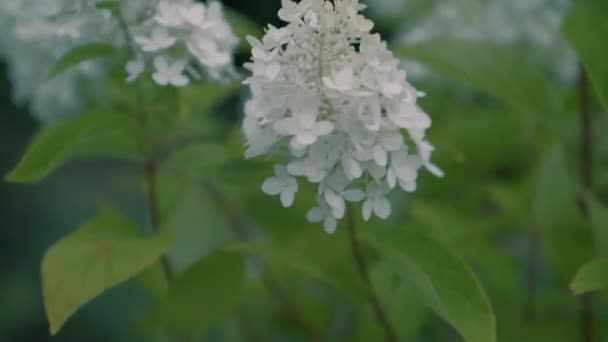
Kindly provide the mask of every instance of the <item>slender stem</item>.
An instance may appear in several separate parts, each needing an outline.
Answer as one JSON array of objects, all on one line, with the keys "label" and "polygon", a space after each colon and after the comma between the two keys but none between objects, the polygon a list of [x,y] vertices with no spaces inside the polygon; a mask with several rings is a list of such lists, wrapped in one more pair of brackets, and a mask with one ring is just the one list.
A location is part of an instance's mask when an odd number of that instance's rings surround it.
[{"label": "slender stem", "polygon": [[[579,110],[581,125],[581,175],[583,184],[586,191],[592,191],[593,187],[593,145],[594,141],[593,137],[592,118],[590,107],[590,98],[588,77],[584,66],[581,66],[581,73],[578,86],[579,98]],[[591,342],[595,341],[594,326],[595,319],[593,298],[591,294],[586,294],[581,297],[581,337],[583,342]],[[581,201],[581,208],[588,221],[590,218],[587,204],[583,198]]]},{"label": "slender stem", "polygon": [[352,210],[350,208],[347,212],[347,222],[349,238],[355,264],[367,290],[369,299],[373,307],[376,319],[385,332],[387,341],[394,342],[398,341],[398,338],[388,319],[388,317],[381,303],[377,294],[374,290],[368,270],[358,233],[357,226],[353,216]]},{"label": "slender stem", "polygon": [[[266,266],[266,270],[262,277],[262,282],[268,291],[278,303],[281,309],[290,320],[294,322],[310,335],[314,341],[321,341],[320,334],[316,329],[304,316],[296,305],[282,288],[279,283],[268,270]],[[231,228],[240,241],[250,241],[250,230],[246,228],[248,225],[241,212],[231,205],[228,199],[209,181],[203,181],[202,185],[205,190],[228,219]]]},{"label": "slender stem", "polygon": [[522,314],[524,322],[534,321],[536,314],[536,308],[535,301],[537,290],[537,285],[538,279],[537,275],[538,253],[538,245],[536,232],[533,228],[532,230],[529,243],[526,263],[525,280],[524,286],[526,290],[524,306]]},{"label": "slender stem", "polygon": [[[147,160],[144,165],[144,170],[147,188],[149,221],[151,232],[155,234],[160,230],[160,220],[158,204],[158,200],[156,182],[156,164],[151,160]],[[163,254],[161,258],[161,262],[165,275],[167,281],[170,282],[176,278],[167,255]]]},{"label": "slender stem", "polygon": [[[145,182],[147,187],[149,223],[151,233],[157,233],[160,229],[160,217],[159,213],[157,189],[156,185],[157,181],[156,177],[157,167],[155,162],[148,154],[145,138],[145,129],[147,124],[146,115],[144,109],[143,96],[139,82],[135,82],[136,115],[141,132],[137,135],[138,144],[141,152],[145,159],[144,164],[144,170]],[[136,55],[137,50],[133,41],[133,36],[121,11],[119,10],[116,15],[119,26],[129,46]],[[161,264],[163,268],[167,282],[171,282],[176,278],[167,255],[165,253],[161,258]]]}]

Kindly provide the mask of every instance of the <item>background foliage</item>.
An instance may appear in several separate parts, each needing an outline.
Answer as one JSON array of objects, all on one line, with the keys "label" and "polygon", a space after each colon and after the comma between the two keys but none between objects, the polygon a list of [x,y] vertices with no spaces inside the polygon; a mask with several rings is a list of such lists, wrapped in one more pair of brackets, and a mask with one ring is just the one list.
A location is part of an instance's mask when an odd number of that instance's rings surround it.
[{"label": "background foliage", "polygon": [[[88,300],[92,300],[67,321],[54,339],[60,341],[158,341],[195,337],[209,341],[265,340],[304,341],[322,337],[332,341],[374,341],[383,339],[350,253],[345,224],[332,236],[302,219],[312,200],[312,192],[287,211],[259,190],[262,180],[271,173],[272,161],[243,161],[239,122],[246,90],[235,83],[224,87],[202,84],[174,91],[144,84],[148,102],[160,114],[148,123],[144,136],[155,156],[164,161],[157,171],[161,234],[141,233],[147,222],[146,192],[132,132],[137,123],[123,113],[133,106],[134,92],[117,77],[106,84],[113,101],[65,123],[47,129],[28,142],[39,128],[24,109],[13,106],[7,80],[0,85],[1,170],[9,181],[37,186],[1,183],[0,294],[0,341],[50,341],[40,284],[44,284],[51,332],[57,332],[65,319]],[[493,341],[547,341],[590,341],[582,338],[583,294],[608,286],[608,124],[608,8],[600,1],[583,1],[572,10],[554,39],[564,39],[575,49],[589,77],[559,78],[525,43],[440,37],[406,44],[399,37],[434,7],[431,1],[412,1],[406,5],[388,1],[367,11],[397,53],[426,65],[426,74],[410,81],[429,95],[420,103],[435,121],[429,133],[437,149],[435,161],[448,175],[442,181],[424,175],[415,194],[396,196],[394,215],[388,222],[356,222],[365,242],[371,279],[400,338],[406,341]],[[236,11],[231,15],[238,35],[258,34],[265,23],[277,24],[278,1],[233,1],[223,2]],[[594,341],[608,339],[608,299],[603,291],[593,294]],[[82,58],[110,54],[99,45],[62,60],[57,72]],[[168,287],[158,257],[167,252],[177,277]],[[241,65],[248,53],[245,44],[238,57]],[[588,114],[592,124],[581,119],[581,112]],[[591,142],[591,154],[582,147]],[[74,286],[79,280],[92,286]]]}]

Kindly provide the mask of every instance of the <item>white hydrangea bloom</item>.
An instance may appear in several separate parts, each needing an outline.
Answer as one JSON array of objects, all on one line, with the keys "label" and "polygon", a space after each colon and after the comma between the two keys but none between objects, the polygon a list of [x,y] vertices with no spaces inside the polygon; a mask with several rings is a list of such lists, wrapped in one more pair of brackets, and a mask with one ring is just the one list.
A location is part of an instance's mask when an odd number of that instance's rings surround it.
[{"label": "white hydrangea bloom", "polygon": [[125,68],[128,74],[127,81],[131,82],[145,72],[146,64],[153,65],[152,77],[156,83],[162,86],[170,85],[178,87],[187,85],[191,79],[200,79],[205,75],[218,81],[232,71],[233,55],[235,49],[239,42],[224,17],[221,3],[214,1],[210,2],[206,5],[194,0],[160,0],[153,6],[151,15],[140,24],[132,28],[134,35],[133,39],[137,47],[138,53],[134,60],[129,62]]},{"label": "white hydrangea bloom", "polygon": [[95,9],[94,1],[86,0],[8,0],[0,2],[0,58],[4,59],[7,65],[9,78],[12,84],[12,92],[16,103],[29,104],[32,114],[44,124],[52,124],[65,118],[83,112],[85,104],[85,95],[83,91],[83,85],[92,92],[100,93],[99,85],[103,82],[103,65],[95,61],[86,62],[52,79],[48,79],[49,72],[57,59],[71,48],[87,42],[96,41],[96,37],[104,36],[113,25],[107,13]]},{"label": "white hydrangea bloom", "polygon": [[[15,99],[18,104],[28,103],[33,115],[46,124],[52,124],[69,116],[81,113],[85,110],[87,94],[96,93],[95,100],[100,102],[107,68],[103,59],[94,59],[78,65],[56,77],[48,79],[49,72],[57,60],[66,52],[80,45],[96,42],[107,43],[122,49],[129,49],[128,41],[110,10],[97,8],[102,0],[5,0],[0,2],[0,57],[6,61]],[[232,64],[232,53],[238,42],[224,18],[221,5],[217,2],[211,2],[207,5],[191,0],[131,0],[119,2],[120,10],[132,34],[136,51],[134,58],[125,64],[126,82],[132,82],[146,74],[161,86],[184,86],[192,80],[207,76],[218,81],[229,72]]]},{"label": "white hydrangea bloom", "polygon": [[284,164],[276,167],[276,176],[265,181],[261,190],[270,195],[281,195],[281,202],[286,207],[293,205],[293,198],[298,189],[296,178],[300,177],[318,185],[317,205],[306,216],[310,222],[322,222],[328,234],[336,230],[337,221],[344,217],[347,202],[363,202],[363,217],[367,220],[374,214],[384,220],[392,213],[387,194],[399,187],[408,192],[414,192],[419,169],[424,168],[441,177],[441,171],[431,163],[432,146],[425,139],[425,132],[431,125],[431,118],[416,104],[420,93],[406,81],[406,72],[398,67],[399,63],[378,35],[370,33],[374,24],[359,13],[365,7],[356,0],[304,0],[298,3],[285,0],[278,16],[288,24],[282,28],[269,26],[262,41],[252,37],[247,38],[252,46],[252,62],[245,65],[254,74],[244,82],[250,85],[253,96],[246,104],[243,128],[247,141],[246,158],[269,154],[273,150],[285,150],[289,156]]},{"label": "white hydrangea bloom", "polygon": [[[557,79],[567,82],[571,82],[577,79],[578,71],[578,60],[575,53],[563,39],[561,33],[562,22],[572,3],[568,0],[490,0],[486,1],[466,0],[457,1],[436,1],[434,6],[430,12],[415,22],[412,29],[406,29],[400,38],[401,42],[405,44],[412,44],[426,41],[434,38],[447,36],[472,41],[487,41],[503,44],[521,43],[530,45],[529,52],[542,63],[555,73]],[[427,69],[408,61],[406,65],[412,76],[420,77],[428,75]]]}]

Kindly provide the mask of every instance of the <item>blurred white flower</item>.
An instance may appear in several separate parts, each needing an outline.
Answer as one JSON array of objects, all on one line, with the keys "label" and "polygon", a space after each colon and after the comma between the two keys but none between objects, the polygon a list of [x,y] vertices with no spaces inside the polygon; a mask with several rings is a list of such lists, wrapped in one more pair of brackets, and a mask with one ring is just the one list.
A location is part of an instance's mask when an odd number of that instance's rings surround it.
[{"label": "blurred white flower", "polygon": [[368,220],[373,214],[385,220],[391,214],[391,206],[386,196],[399,185],[408,192],[415,188],[419,169],[424,168],[441,177],[441,172],[431,161],[432,146],[425,139],[425,131],[431,126],[431,119],[415,103],[421,94],[406,81],[406,72],[398,68],[399,62],[387,48],[379,35],[370,33],[373,23],[358,13],[365,7],[356,0],[304,0],[298,3],[285,0],[278,16],[288,24],[280,30],[270,25],[263,39],[247,38],[252,46],[252,60],[244,66],[253,73],[244,83],[249,84],[253,95],[246,105],[243,130],[247,140],[246,158],[270,153],[272,149],[286,149],[290,154],[284,165],[276,168],[276,176],[266,181],[263,186],[264,193],[280,196],[284,206],[291,206],[297,189],[296,177],[303,177],[318,186],[317,206],[308,212],[307,217],[310,222],[323,222],[325,230],[329,233],[335,232],[337,221],[344,217],[347,202],[363,202],[363,217]]},{"label": "blurred white flower", "polygon": [[178,87],[184,86],[189,83],[189,79],[184,74],[187,63],[184,59],[172,61],[163,56],[159,56],[154,59],[155,72],[151,75],[156,83],[163,86],[168,85],[172,85]]},{"label": "blurred white flower", "polygon": [[[199,79],[205,73],[210,79],[221,80],[232,72],[233,53],[238,43],[238,39],[234,34],[224,16],[220,2],[211,1],[206,5],[193,0],[159,0],[153,8],[153,15],[148,19],[131,28],[138,34],[133,37],[145,61],[153,61],[156,70],[153,74],[153,79],[160,85],[184,86],[189,83],[182,78]],[[170,59],[191,60],[195,63],[189,68],[186,64],[179,74],[173,72],[174,83],[166,77],[168,70],[160,71],[156,64],[159,57]],[[183,74],[184,69],[189,72]]]}]

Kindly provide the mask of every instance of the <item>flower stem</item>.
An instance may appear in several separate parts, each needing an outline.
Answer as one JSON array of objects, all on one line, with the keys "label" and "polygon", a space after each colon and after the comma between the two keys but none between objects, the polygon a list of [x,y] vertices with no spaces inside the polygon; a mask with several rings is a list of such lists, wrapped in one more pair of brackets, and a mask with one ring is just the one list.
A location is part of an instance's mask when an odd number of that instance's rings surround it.
[{"label": "flower stem", "polygon": [[[581,65],[581,73],[578,86],[579,100],[579,110],[581,125],[581,160],[580,164],[582,181],[585,191],[590,192],[593,190],[593,140],[592,116],[590,106],[589,82],[585,68]],[[581,340],[584,342],[595,342],[594,325],[595,318],[593,296],[589,294],[581,296]],[[590,216],[587,204],[583,198],[581,201],[581,209],[589,222]]]},{"label": "flower stem", "polygon": [[[156,180],[156,165],[153,160],[147,160],[144,164],[144,171],[147,189],[148,201],[148,209],[150,229],[153,234],[156,234],[160,228],[160,218],[159,213]],[[176,277],[166,253],[161,258],[161,262],[165,276],[167,282],[172,282]]]},{"label": "flower stem", "polygon": [[347,209],[347,222],[349,239],[353,256],[357,270],[361,277],[367,290],[369,299],[373,307],[376,319],[385,332],[387,341],[392,342],[398,341],[395,331],[389,322],[388,317],[380,301],[378,296],[373,287],[367,266],[359,237],[356,223],[351,208]]},{"label": "flower stem", "polygon": [[[321,341],[321,335],[314,326],[310,323],[291,299],[282,288],[280,284],[266,267],[266,270],[262,276],[262,283],[277,302],[287,317],[310,335],[314,341]],[[229,224],[234,233],[241,241],[245,242],[250,240],[250,230],[244,216],[239,210],[232,206],[226,197],[210,181],[203,181],[202,184],[204,189],[229,220]]]}]

